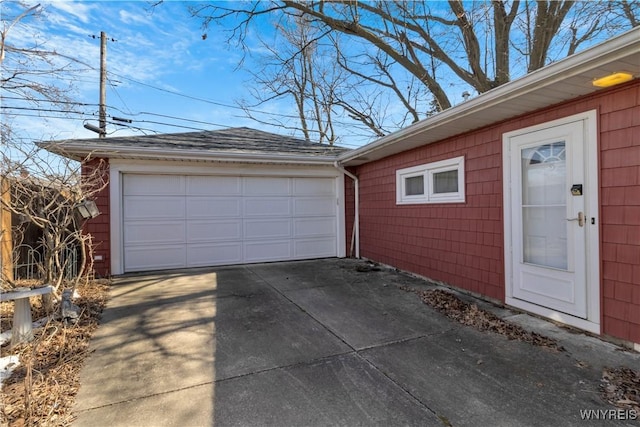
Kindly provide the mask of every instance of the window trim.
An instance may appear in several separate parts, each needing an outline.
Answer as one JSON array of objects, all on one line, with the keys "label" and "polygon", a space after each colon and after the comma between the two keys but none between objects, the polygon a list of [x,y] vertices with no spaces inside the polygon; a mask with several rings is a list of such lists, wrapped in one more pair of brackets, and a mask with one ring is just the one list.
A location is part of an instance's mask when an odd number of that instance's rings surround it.
[{"label": "window trim", "polygon": [[[458,157],[396,170],[396,205],[411,204],[450,203],[465,203],[465,177],[464,156]],[[435,193],[433,176],[438,173],[451,171],[456,169],[458,173],[458,191],[446,193]],[[424,176],[424,194],[416,195],[406,195],[406,179],[415,177],[418,176]]]}]

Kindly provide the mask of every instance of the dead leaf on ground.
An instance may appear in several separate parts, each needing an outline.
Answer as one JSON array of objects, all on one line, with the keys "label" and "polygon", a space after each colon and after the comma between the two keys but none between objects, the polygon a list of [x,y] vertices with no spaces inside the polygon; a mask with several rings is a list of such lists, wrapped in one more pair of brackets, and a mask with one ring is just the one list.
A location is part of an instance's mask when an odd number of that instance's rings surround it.
[{"label": "dead leaf on ground", "polygon": [[603,371],[600,388],[603,399],[611,404],[620,408],[633,411],[640,416],[640,372],[627,367],[619,367],[617,368],[605,368]]},{"label": "dead leaf on ground", "polygon": [[[80,307],[80,317],[75,325],[66,325],[60,321],[51,321],[43,327],[33,331],[35,336],[32,342],[15,347],[10,352],[20,357],[20,366],[15,369],[11,377],[4,382],[0,395],[0,424],[13,427],[26,426],[69,426],[72,421],[71,409],[79,387],[79,373],[88,354],[89,340],[98,325],[99,318],[108,298],[109,286],[108,281],[96,281],[79,285],[78,290],[80,297],[73,302]],[[13,308],[11,301],[0,304],[0,312],[2,316],[2,329],[7,330],[11,328]],[[32,300],[32,315],[35,320],[44,316],[44,309],[37,298]],[[1,349],[4,356],[9,353],[8,344]]]},{"label": "dead leaf on ground", "polygon": [[544,347],[556,351],[564,351],[564,348],[559,345],[556,340],[544,336],[535,332],[528,331],[518,325],[511,323],[500,318],[491,312],[481,309],[475,304],[468,303],[463,301],[452,293],[441,289],[437,289],[421,291],[405,286],[399,286],[400,289],[410,292],[416,293],[424,303],[443,313],[448,317],[465,325],[471,326],[481,331],[491,331],[502,335],[511,340],[515,340],[527,342],[534,345]]}]

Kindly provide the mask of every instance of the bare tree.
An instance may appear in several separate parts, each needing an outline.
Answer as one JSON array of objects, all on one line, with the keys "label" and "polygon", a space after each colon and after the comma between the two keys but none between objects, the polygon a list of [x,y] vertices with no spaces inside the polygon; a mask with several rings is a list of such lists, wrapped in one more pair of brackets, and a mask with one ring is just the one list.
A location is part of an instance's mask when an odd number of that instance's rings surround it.
[{"label": "bare tree", "polygon": [[[370,95],[359,92],[361,98],[370,100],[364,105],[359,105],[352,99],[339,99],[336,105],[341,105],[346,115],[365,124],[376,135],[385,134],[387,124],[373,119],[367,106],[372,107],[371,99],[385,92],[394,106],[403,105],[402,120],[395,119],[400,126],[433,113],[432,106],[438,111],[450,108],[463,90],[451,91],[456,88],[483,93],[510,81],[513,77],[536,70],[585,46],[638,25],[640,13],[637,0],[609,1],[527,0],[464,2],[459,0],[439,1],[397,1],[320,0],[314,1],[275,0],[237,3],[205,4],[191,7],[193,16],[201,19],[205,28],[214,23],[231,22],[229,40],[246,49],[250,48],[247,36],[254,25],[264,25],[263,17],[272,17],[284,23],[289,15],[315,29],[317,45],[324,39],[345,41],[334,45],[333,59],[347,73],[341,80],[343,86],[335,88],[334,93],[346,93],[345,87],[353,88],[354,81],[366,82]],[[285,68],[291,58],[278,51],[277,61]],[[300,47],[299,38],[291,45]],[[416,102],[414,97],[419,93],[420,100]]]},{"label": "bare tree", "polygon": [[[80,163],[63,157],[54,165],[42,159],[44,149],[34,146],[16,145],[11,148],[11,156],[3,149],[1,162],[3,179],[9,181],[9,196],[1,198],[2,207],[20,218],[20,223],[13,228],[13,234],[19,234],[22,226],[29,225],[40,230],[40,247],[41,261],[38,266],[40,279],[45,283],[54,286],[54,297],[59,298],[64,287],[74,287],[90,273],[93,247],[91,235],[83,233],[82,227],[85,220],[79,207],[94,199],[97,194],[106,187],[105,164],[98,164],[80,174]],[[76,258],[70,258],[65,255],[66,249],[74,249]],[[77,270],[72,277],[68,273],[73,261]],[[20,152],[20,160],[16,162],[16,152]]]},{"label": "bare tree", "polygon": [[[3,119],[0,123],[0,144],[10,141],[14,142],[20,136],[15,127],[15,112],[20,111],[40,115],[53,108],[62,113],[76,113],[72,96],[74,89],[73,77],[79,67],[86,69],[87,65],[76,59],[47,48],[45,43],[34,35],[26,36],[19,31],[22,24],[42,18],[43,7],[39,5],[30,6],[26,3],[0,0],[2,11],[0,18],[0,93],[2,100],[2,115]],[[31,141],[22,141],[27,145]]]},{"label": "bare tree", "polygon": [[298,17],[292,16],[286,19],[288,23],[281,22],[275,25],[283,43],[275,44],[263,41],[262,46],[268,53],[262,62],[262,67],[257,71],[251,73],[255,85],[250,92],[256,102],[242,101],[241,105],[249,117],[257,121],[285,128],[289,127],[286,121],[279,119],[262,119],[254,112],[256,107],[278,98],[293,98],[297,113],[295,130],[300,130],[306,140],[332,144],[336,140],[332,122],[334,89],[341,78],[339,68],[334,64],[322,61],[317,42],[318,37],[315,30]]}]

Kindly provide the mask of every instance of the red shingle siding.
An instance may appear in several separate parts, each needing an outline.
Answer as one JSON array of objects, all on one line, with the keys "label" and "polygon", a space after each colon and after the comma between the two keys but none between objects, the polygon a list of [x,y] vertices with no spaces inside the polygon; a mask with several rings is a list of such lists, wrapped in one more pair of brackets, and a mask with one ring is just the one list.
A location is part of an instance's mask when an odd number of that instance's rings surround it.
[{"label": "red shingle siding", "polygon": [[[375,260],[499,300],[504,300],[505,290],[503,249],[502,138],[503,133],[595,109],[599,112],[600,222],[602,329],[605,334],[640,344],[640,197],[640,82],[634,82],[495,125],[474,132],[408,151],[357,167],[356,172],[360,179],[361,207],[361,253],[363,257]],[[451,158],[465,155],[466,183],[466,203],[459,204],[395,205],[395,173],[397,169]]]},{"label": "red shingle siding", "polygon": [[[110,207],[109,184],[95,195],[95,201],[101,214],[97,217],[86,222],[84,228],[84,232],[92,235],[94,246],[94,255],[93,268],[94,272],[97,277],[106,277],[110,275]],[[98,166],[101,168],[107,183],[109,176],[109,166],[108,159],[93,159],[82,165],[83,176]],[[102,260],[96,260],[96,257],[102,257]]]},{"label": "red shingle siding", "polygon": [[[501,166],[501,140],[499,134],[489,131],[422,147],[374,163],[361,166],[358,170],[360,180],[361,206],[361,252],[363,256],[410,271],[497,299],[504,299],[502,207]],[[466,193],[466,204],[396,205],[395,173],[398,169],[455,157],[465,155]],[[494,139],[486,141],[487,136]]]},{"label": "red shingle siding", "polygon": [[603,333],[640,344],[640,118],[640,83],[636,83],[613,92],[602,100],[600,108],[600,144],[601,236],[603,303]]}]

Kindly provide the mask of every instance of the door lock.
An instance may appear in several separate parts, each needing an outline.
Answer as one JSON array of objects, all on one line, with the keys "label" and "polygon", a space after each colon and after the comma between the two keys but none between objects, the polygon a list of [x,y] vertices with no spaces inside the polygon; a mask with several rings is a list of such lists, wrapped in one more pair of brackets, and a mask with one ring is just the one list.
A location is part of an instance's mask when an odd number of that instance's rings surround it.
[{"label": "door lock", "polygon": [[567,218],[567,221],[577,221],[579,226],[582,227],[584,226],[585,218],[585,217],[583,212],[578,212],[578,214],[577,218]]}]

